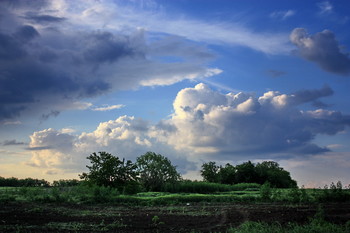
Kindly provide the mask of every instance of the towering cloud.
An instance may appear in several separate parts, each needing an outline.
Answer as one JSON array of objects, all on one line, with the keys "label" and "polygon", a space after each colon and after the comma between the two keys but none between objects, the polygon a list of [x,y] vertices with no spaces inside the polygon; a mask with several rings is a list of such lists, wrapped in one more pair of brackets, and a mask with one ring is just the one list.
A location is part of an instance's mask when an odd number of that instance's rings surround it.
[{"label": "towering cloud", "polygon": [[345,53],[341,50],[340,46],[337,41],[334,34],[329,30],[325,30],[314,35],[309,35],[304,28],[297,28],[292,31],[290,37],[290,41],[298,47],[297,53],[305,59],[316,63],[325,71],[341,75],[346,75],[350,74],[350,57]]},{"label": "towering cloud", "polygon": [[318,90],[304,90],[288,95],[273,91],[266,92],[263,96],[257,98],[250,94],[242,93],[224,95],[209,89],[205,84],[199,84],[193,88],[184,89],[179,92],[174,102],[174,113],[171,119],[166,122],[178,130],[166,134],[164,140],[178,148],[186,148],[201,153],[226,154],[230,156],[249,154],[261,155],[267,153],[293,153],[314,154],[329,151],[314,144],[313,140],[317,134],[334,134],[343,130],[350,122],[350,116],[344,116],[339,112],[325,110],[303,111],[298,109],[298,105],[313,102],[322,97],[331,95],[333,91],[327,86]]},{"label": "towering cloud", "polygon": [[313,140],[318,134],[334,135],[344,130],[350,123],[350,116],[339,112],[320,109],[305,111],[298,109],[301,104],[312,103],[322,97],[332,95],[332,89],[326,86],[317,90],[305,90],[296,92],[292,94],[282,94],[276,91],[269,91],[258,97],[244,92],[223,94],[212,90],[204,84],[199,84],[192,88],[186,88],[180,91],[173,102],[174,112],[170,119],[163,120],[154,125],[144,120],[133,117],[123,116],[111,121],[103,122],[93,132],[74,135],[69,132],[50,129],[36,132],[31,136],[30,147],[33,151],[32,165],[44,167],[50,169],[59,167],[60,168],[81,169],[87,155],[95,151],[105,150],[127,158],[132,159],[147,151],[156,151],[163,154],[176,161],[184,172],[192,164],[185,161],[199,162],[206,158],[218,160],[256,159],[260,156],[275,155],[283,156],[288,155],[307,155],[321,154],[331,150],[327,147],[322,147],[315,144]]}]

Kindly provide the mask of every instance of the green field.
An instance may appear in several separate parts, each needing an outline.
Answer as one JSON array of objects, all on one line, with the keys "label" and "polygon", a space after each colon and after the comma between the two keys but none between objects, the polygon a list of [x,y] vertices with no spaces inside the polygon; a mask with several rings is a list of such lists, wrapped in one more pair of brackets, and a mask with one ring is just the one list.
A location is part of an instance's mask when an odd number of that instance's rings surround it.
[{"label": "green field", "polygon": [[[69,187],[0,187],[0,213],[1,221],[0,232],[43,232],[47,231],[64,232],[225,232],[350,232],[350,214],[349,189],[280,189],[261,186],[258,188],[256,184],[243,184],[219,187],[216,189],[232,189],[228,191],[206,193],[205,188],[206,184],[195,184],[201,187],[202,193],[183,192],[179,193],[163,192],[139,192],[135,194],[124,194],[116,189],[96,186],[80,185]],[[210,183],[208,190],[213,188]]]}]

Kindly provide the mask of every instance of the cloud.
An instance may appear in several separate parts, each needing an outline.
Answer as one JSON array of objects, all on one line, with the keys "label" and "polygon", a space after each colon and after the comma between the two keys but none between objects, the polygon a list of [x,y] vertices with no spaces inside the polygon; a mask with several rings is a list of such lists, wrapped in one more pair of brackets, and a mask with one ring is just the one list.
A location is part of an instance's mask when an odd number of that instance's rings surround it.
[{"label": "cloud", "polygon": [[23,123],[20,121],[2,121],[1,120],[0,125],[20,125]]},{"label": "cloud", "polygon": [[19,145],[23,145],[27,144],[23,142],[18,142],[14,139],[12,140],[6,140],[1,144],[4,146],[11,146],[15,145],[15,146]]},{"label": "cloud", "polygon": [[118,109],[125,107],[125,105],[120,104],[118,105],[113,105],[109,106],[101,107],[92,108],[93,111],[108,111]]},{"label": "cloud", "polygon": [[267,74],[272,77],[275,78],[288,74],[286,72],[278,70],[267,70]]},{"label": "cloud", "polygon": [[78,8],[80,11],[74,12],[74,17],[75,23],[80,24],[84,23],[83,27],[104,27],[116,29],[144,28],[152,37],[156,37],[160,34],[164,34],[188,39],[192,41],[216,44],[222,45],[222,44],[234,46],[242,46],[268,54],[285,54],[289,53],[290,47],[288,43],[288,36],[284,34],[257,32],[250,29],[238,21],[236,23],[230,22],[203,20],[187,17],[183,14],[179,15],[167,12],[163,7],[141,7],[131,1],[132,4],[125,3],[121,4],[116,1],[106,1],[99,3],[94,2],[78,1],[76,4],[86,6]]},{"label": "cloud", "polygon": [[180,91],[174,102],[174,115],[165,122],[177,130],[169,132],[165,129],[155,128],[154,133],[159,139],[172,145],[178,149],[183,149],[203,155],[207,154],[227,156],[256,156],[264,154],[314,154],[328,152],[328,148],[317,146],[313,141],[316,135],[321,134],[333,135],[345,129],[350,123],[350,116],[343,115],[339,112],[320,109],[316,110],[304,111],[298,109],[299,105],[312,102],[322,97],[331,95],[333,91],[326,86],[318,90],[304,90],[287,95],[274,91],[270,91],[259,97],[243,92],[235,94],[231,93],[225,95],[214,91],[203,84],[199,84],[192,88],[187,88]]},{"label": "cloud", "polygon": [[170,158],[175,165],[180,165],[179,170],[183,172],[187,169],[194,169],[193,164],[184,157],[179,156],[177,152],[170,146],[149,135],[151,125],[146,121],[134,117],[124,116],[119,117],[119,118],[105,122],[101,122],[97,128],[93,131],[88,133],[84,132],[79,135],[73,135],[71,131],[48,129],[36,132],[31,135],[30,149],[32,147],[32,156],[31,160],[27,162],[27,165],[50,170],[55,169],[59,169],[66,172],[81,172],[87,163],[86,157],[93,152],[102,151],[107,151],[121,158],[126,158],[135,161],[136,157],[141,155],[148,151],[155,151],[164,155]]},{"label": "cloud", "polygon": [[95,151],[107,151],[117,156],[133,160],[147,151],[154,151],[170,158],[179,168],[182,173],[195,170],[199,164],[210,159],[217,161],[244,161],[251,159],[271,157],[282,159],[288,159],[298,157],[310,157],[330,153],[331,146],[323,147],[315,144],[314,140],[317,135],[334,135],[343,131],[350,123],[350,115],[344,115],[340,112],[321,109],[304,111],[300,109],[303,104],[312,103],[320,98],[330,96],[333,92],[331,88],[327,86],[314,90],[304,90],[295,92],[291,94],[282,94],[276,91],[269,91],[258,97],[245,92],[223,94],[213,90],[204,84],[199,84],[192,88],[185,88],[178,93],[173,103],[174,112],[171,117],[152,124],[140,118],[128,116],[121,116],[116,119],[100,123],[94,131],[77,134],[73,131],[64,129],[60,130],[50,129],[35,132],[30,136],[32,152],[32,157],[27,165],[48,169],[58,169],[71,172],[81,171],[86,163],[86,156]]},{"label": "cloud", "polygon": [[286,159],[279,160],[279,164],[287,170],[291,172],[293,178],[297,180],[299,186],[304,185],[308,188],[316,188],[321,187],[322,189],[325,185],[329,185],[333,182],[341,181],[343,185],[349,185],[349,181],[350,177],[348,170],[350,166],[349,152],[329,152],[327,153],[310,157],[302,157]]},{"label": "cloud", "polygon": [[[125,21],[119,20],[125,25],[120,28],[97,26],[96,23],[103,24],[103,18],[100,13],[98,18],[90,21],[85,10],[101,6],[103,11],[110,12],[104,4],[82,1],[78,8],[72,1],[36,1],[32,4],[16,1],[12,3],[7,1],[0,2],[2,19],[0,23],[0,120],[19,118],[24,113],[28,117],[33,115],[44,120],[60,112],[74,107],[72,103],[83,103],[83,99],[99,96],[113,91],[134,89],[142,86],[169,85],[187,79],[195,79],[207,77],[221,73],[220,69],[207,67],[207,62],[215,57],[210,50],[203,46],[186,41],[184,37],[170,37],[163,34],[149,40],[145,35],[146,31],[135,25],[128,25]],[[162,59],[171,56],[174,60]]]},{"label": "cloud", "polygon": [[57,17],[50,15],[38,15],[26,14],[28,15],[24,17],[29,20],[34,22],[35,23],[43,24],[54,23],[58,23],[63,21],[67,19],[63,17]]},{"label": "cloud", "polygon": [[51,112],[46,114],[42,114],[41,118],[42,120],[46,120],[51,117],[57,117],[60,113],[59,111],[51,110]]},{"label": "cloud", "polygon": [[324,1],[317,4],[318,8],[319,6],[320,12],[318,13],[323,14],[328,14],[333,12],[333,5],[328,1]]},{"label": "cloud", "polygon": [[275,11],[270,14],[271,19],[272,18],[276,18],[279,19],[284,20],[296,14],[297,13],[293,10],[288,10],[286,11]]},{"label": "cloud", "polygon": [[302,90],[295,92],[290,95],[290,102],[293,103],[297,105],[305,103],[312,102],[313,104],[320,105],[321,101],[320,103],[319,98],[330,96],[334,94],[334,91],[327,85],[326,84],[323,88],[314,90]]},{"label": "cloud", "polygon": [[290,35],[290,39],[293,44],[297,46],[297,50],[296,53],[303,58],[319,65],[323,70],[340,75],[349,75],[350,71],[350,59],[347,53],[342,52],[334,34],[330,30],[325,30],[314,35],[309,35],[305,29],[301,28],[295,28]]}]

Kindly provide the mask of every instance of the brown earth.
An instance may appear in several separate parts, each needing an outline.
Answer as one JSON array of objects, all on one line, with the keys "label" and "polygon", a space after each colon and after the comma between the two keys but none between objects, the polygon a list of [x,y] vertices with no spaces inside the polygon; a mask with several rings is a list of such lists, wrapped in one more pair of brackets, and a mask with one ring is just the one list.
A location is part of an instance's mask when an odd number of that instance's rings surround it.
[{"label": "brown earth", "polygon": [[[152,207],[128,207],[124,206],[88,205],[48,204],[25,203],[9,203],[0,207],[0,232],[224,232],[231,227],[237,227],[245,221],[254,221],[277,222],[284,224],[291,222],[302,224],[306,223],[316,214],[319,207],[318,205],[299,205],[277,204],[266,203],[264,204],[205,204]],[[342,204],[333,203],[331,204],[321,204],[325,220],[338,224],[343,224],[350,220],[350,203]]]}]

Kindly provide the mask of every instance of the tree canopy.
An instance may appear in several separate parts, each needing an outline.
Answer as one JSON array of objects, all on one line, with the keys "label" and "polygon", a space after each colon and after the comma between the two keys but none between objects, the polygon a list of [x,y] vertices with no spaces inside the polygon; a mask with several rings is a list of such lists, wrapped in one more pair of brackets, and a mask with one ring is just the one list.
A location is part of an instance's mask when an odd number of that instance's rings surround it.
[{"label": "tree canopy", "polygon": [[129,160],[125,161],[125,159],[121,160],[117,157],[109,153],[105,152],[98,152],[98,155],[95,152],[86,158],[90,160],[91,166],[85,166],[89,169],[89,173],[81,173],[80,178],[92,183],[100,186],[113,187],[118,188],[124,186],[129,182],[138,180],[137,179],[138,174],[136,170],[137,166]]},{"label": "tree canopy", "polygon": [[164,184],[169,183],[173,183],[179,180],[181,176],[177,171],[175,166],[172,165],[170,160],[162,155],[151,152],[147,152],[147,153],[137,158],[137,162],[136,163],[140,177],[140,182],[147,191],[160,191]]},{"label": "tree canopy", "polygon": [[273,187],[286,188],[292,188],[297,186],[296,181],[292,179],[289,172],[280,167],[278,163],[273,161],[264,161],[260,163],[255,164],[249,161],[238,165],[234,166],[228,163],[224,166],[219,166],[214,162],[209,162],[202,165],[201,175],[205,181],[226,184],[249,183],[254,183],[263,184],[268,181]]}]

